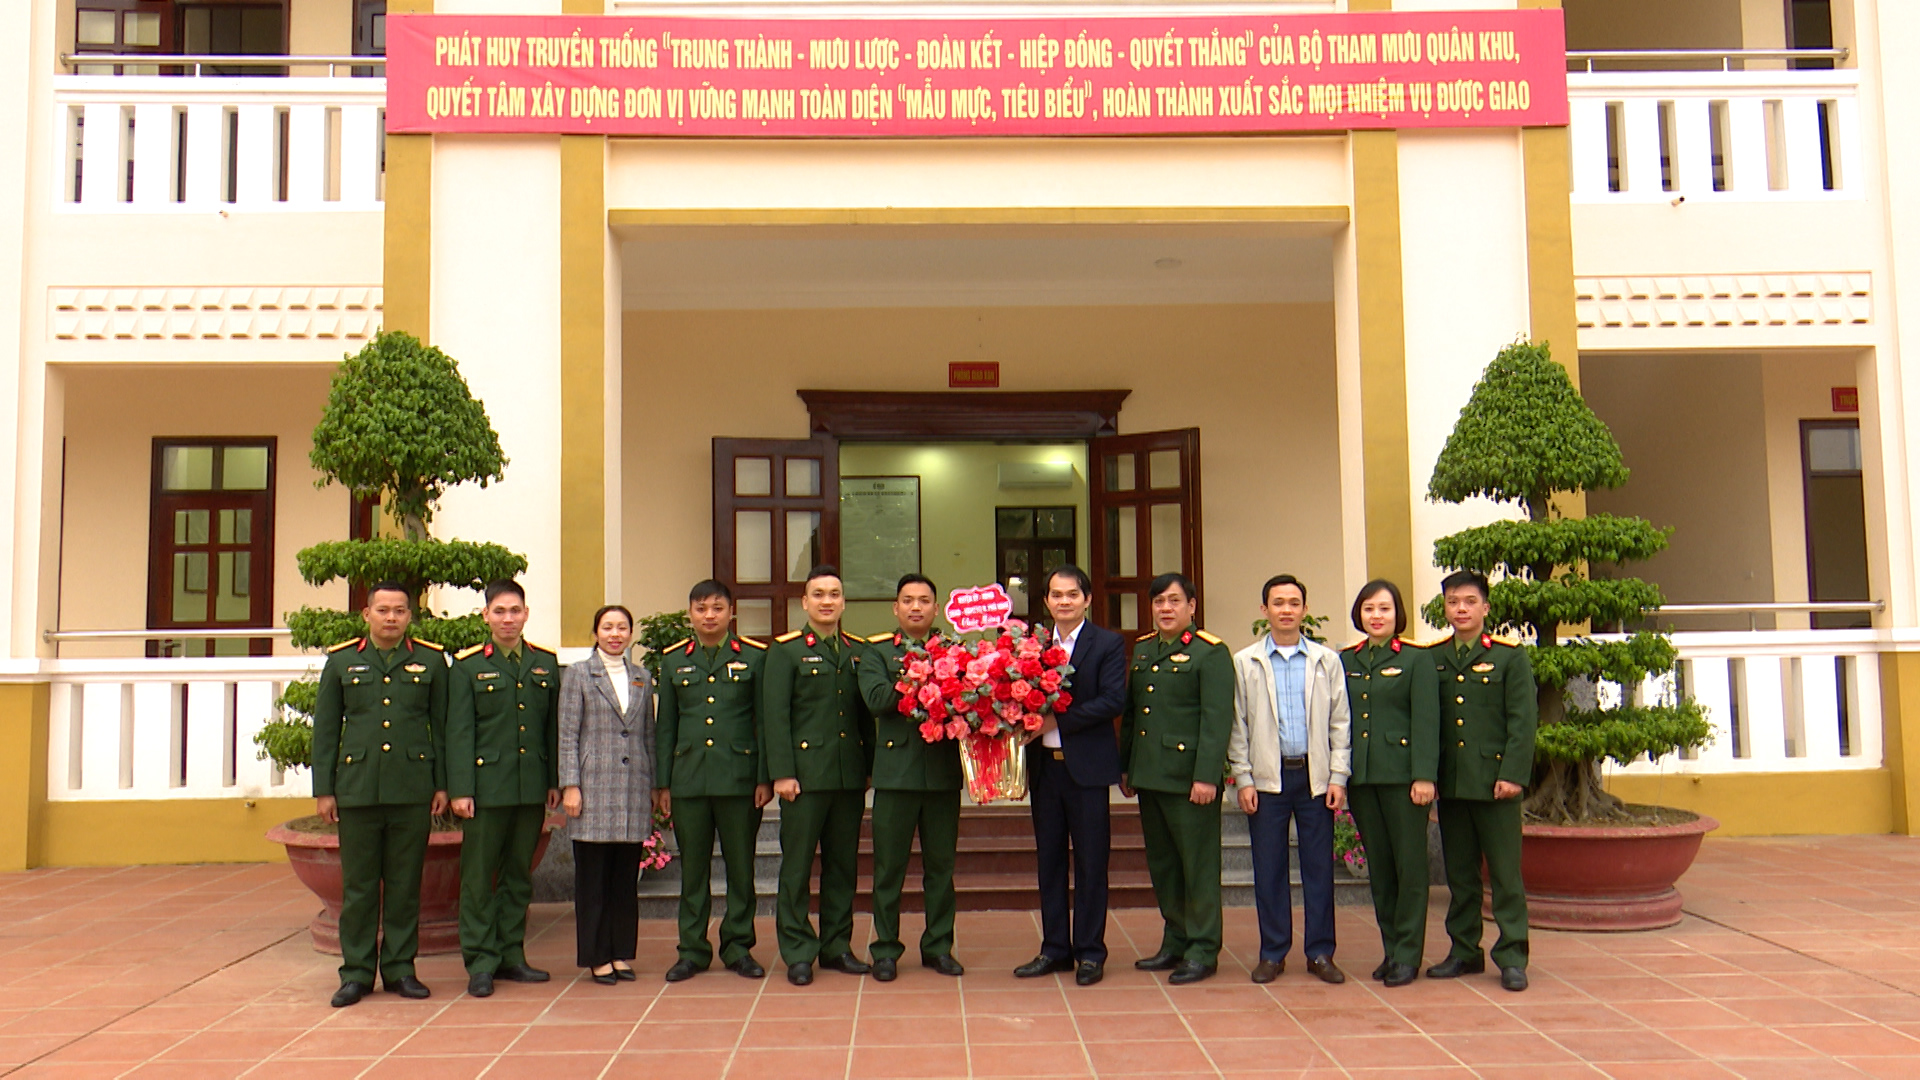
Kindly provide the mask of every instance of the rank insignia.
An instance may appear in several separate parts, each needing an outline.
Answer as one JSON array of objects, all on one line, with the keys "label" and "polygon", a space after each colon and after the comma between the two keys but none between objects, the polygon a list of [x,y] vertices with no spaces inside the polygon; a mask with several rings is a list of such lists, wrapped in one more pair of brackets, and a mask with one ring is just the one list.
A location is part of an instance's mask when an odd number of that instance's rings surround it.
[{"label": "rank insignia", "polygon": [[1380,674],[1384,676],[1396,676],[1402,673],[1402,669],[1395,667],[1389,667],[1381,669]]},{"label": "rank insignia", "polygon": [[403,666],[403,670],[409,673],[423,673],[426,669],[425,665],[417,663],[410,663]]},{"label": "rank insignia", "polygon": [[551,673],[548,670],[542,667],[535,667],[531,669],[530,673],[534,675],[547,675]]},{"label": "rank insignia", "polygon": [[1191,658],[1188,654],[1182,653],[1177,653],[1168,658],[1170,661],[1176,663],[1183,663],[1188,662]]},{"label": "rank insignia", "polygon": [[1477,673],[1486,673],[1495,670],[1496,665],[1488,662],[1482,662],[1472,666],[1471,670]]}]

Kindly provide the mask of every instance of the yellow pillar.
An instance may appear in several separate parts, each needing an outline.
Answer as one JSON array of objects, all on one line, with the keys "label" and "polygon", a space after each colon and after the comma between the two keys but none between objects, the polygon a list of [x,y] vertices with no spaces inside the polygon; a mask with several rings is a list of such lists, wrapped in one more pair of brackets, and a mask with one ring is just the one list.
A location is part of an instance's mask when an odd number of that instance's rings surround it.
[{"label": "yellow pillar", "polygon": [[604,196],[606,140],[603,136],[561,136],[561,458],[561,641],[568,646],[592,644],[588,621],[606,596],[606,271],[607,219]]},{"label": "yellow pillar", "polygon": [[[386,157],[384,183],[383,329],[410,333],[424,342],[431,341],[431,236],[433,135],[422,134],[386,135]],[[392,14],[425,14],[433,12],[433,0],[390,0],[388,11]]]},{"label": "yellow pillar", "polygon": [[[1891,806],[1893,831],[1907,835],[1920,835],[1920,652],[1892,652],[1881,655],[1881,691],[1884,759],[1892,778]],[[1905,730],[1908,723],[1915,725],[1912,732]]]},{"label": "yellow pillar", "polygon": [[45,683],[0,684],[0,871],[21,870],[40,865],[43,825],[47,796],[46,786],[49,719],[49,685]]}]

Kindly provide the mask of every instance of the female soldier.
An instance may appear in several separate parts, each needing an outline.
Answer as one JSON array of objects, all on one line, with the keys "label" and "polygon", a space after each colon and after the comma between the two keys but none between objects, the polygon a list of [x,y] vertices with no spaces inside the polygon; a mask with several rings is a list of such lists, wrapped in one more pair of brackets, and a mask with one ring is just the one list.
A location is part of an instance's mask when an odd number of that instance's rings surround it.
[{"label": "female soldier", "polygon": [[1352,623],[1366,638],[1341,652],[1352,710],[1352,773],[1348,790],[1352,814],[1366,851],[1371,889],[1385,957],[1371,975],[1391,988],[1414,981],[1423,955],[1428,899],[1428,808],[1435,798],[1438,758],[1437,684],[1433,666],[1418,660],[1421,649],[1397,636],[1406,630],[1407,616],[1398,588],[1390,582],[1376,579],[1361,588],[1351,610]]}]

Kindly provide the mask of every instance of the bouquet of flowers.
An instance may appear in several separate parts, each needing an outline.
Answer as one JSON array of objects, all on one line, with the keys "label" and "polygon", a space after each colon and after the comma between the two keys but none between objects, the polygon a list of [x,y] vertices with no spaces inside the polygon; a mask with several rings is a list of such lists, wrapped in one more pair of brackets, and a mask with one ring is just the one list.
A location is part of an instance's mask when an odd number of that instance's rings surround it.
[{"label": "bouquet of flowers", "polygon": [[643,871],[661,870],[668,866],[674,857],[672,851],[667,847],[662,829],[671,825],[670,817],[657,811],[653,815],[651,832],[642,842],[642,855],[640,867]]},{"label": "bouquet of flowers", "polygon": [[975,639],[933,639],[908,651],[898,684],[900,713],[917,721],[923,738],[929,742],[951,739],[959,741],[970,795],[983,805],[995,798],[1019,798],[1025,795],[1025,766],[1014,740],[1039,731],[1048,716],[1068,708],[1072,700],[1063,683],[1072,670],[1067,651],[1052,641],[1051,631],[1014,620],[1003,625],[996,634]]}]

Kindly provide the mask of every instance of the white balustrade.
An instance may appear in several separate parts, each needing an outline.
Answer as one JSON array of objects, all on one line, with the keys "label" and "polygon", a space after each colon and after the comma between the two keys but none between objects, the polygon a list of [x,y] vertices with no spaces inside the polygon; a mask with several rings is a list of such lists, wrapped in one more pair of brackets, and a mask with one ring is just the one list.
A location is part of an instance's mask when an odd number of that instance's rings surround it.
[{"label": "white balustrade", "polygon": [[284,772],[260,759],[252,738],[274,714],[274,702],[286,685],[320,669],[319,657],[50,661],[44,666],[51,675],[48,751],[48,799],[56,801],[131,799],[184,799],[275,796],[302,797],[311,793],[307,770]]},{"label": "white balustrade", "polygon": [[[1691,632],[1672,635],[1680,656],[1679,671],[1649,678],[1639,690],[1642,702],[1672,701],[1681,690],[1704,707],[1715,734],[1712,744],[1696,753],[1609,767],[1609,771],[1631,775],[1878,769],[1883,763],[1879,655],[1886,643],[1877,631],[1824,631]],[[1606,699],[1618,700],[1618,687],[1607,687]]]},{"label": "white balustrade", "polygon": [[56,180],[52,186],[58,208],[66,212],[369,211],[381,208],[385,95],[384,78],[90,76],[55,77]]},{"label": "white balustrade", "polygon": [[1580,202],[1747,201],[1861,198],[1864,192],[1856,72],[1843,70],[1576,73],[1568,75],[1574,200]]}]

